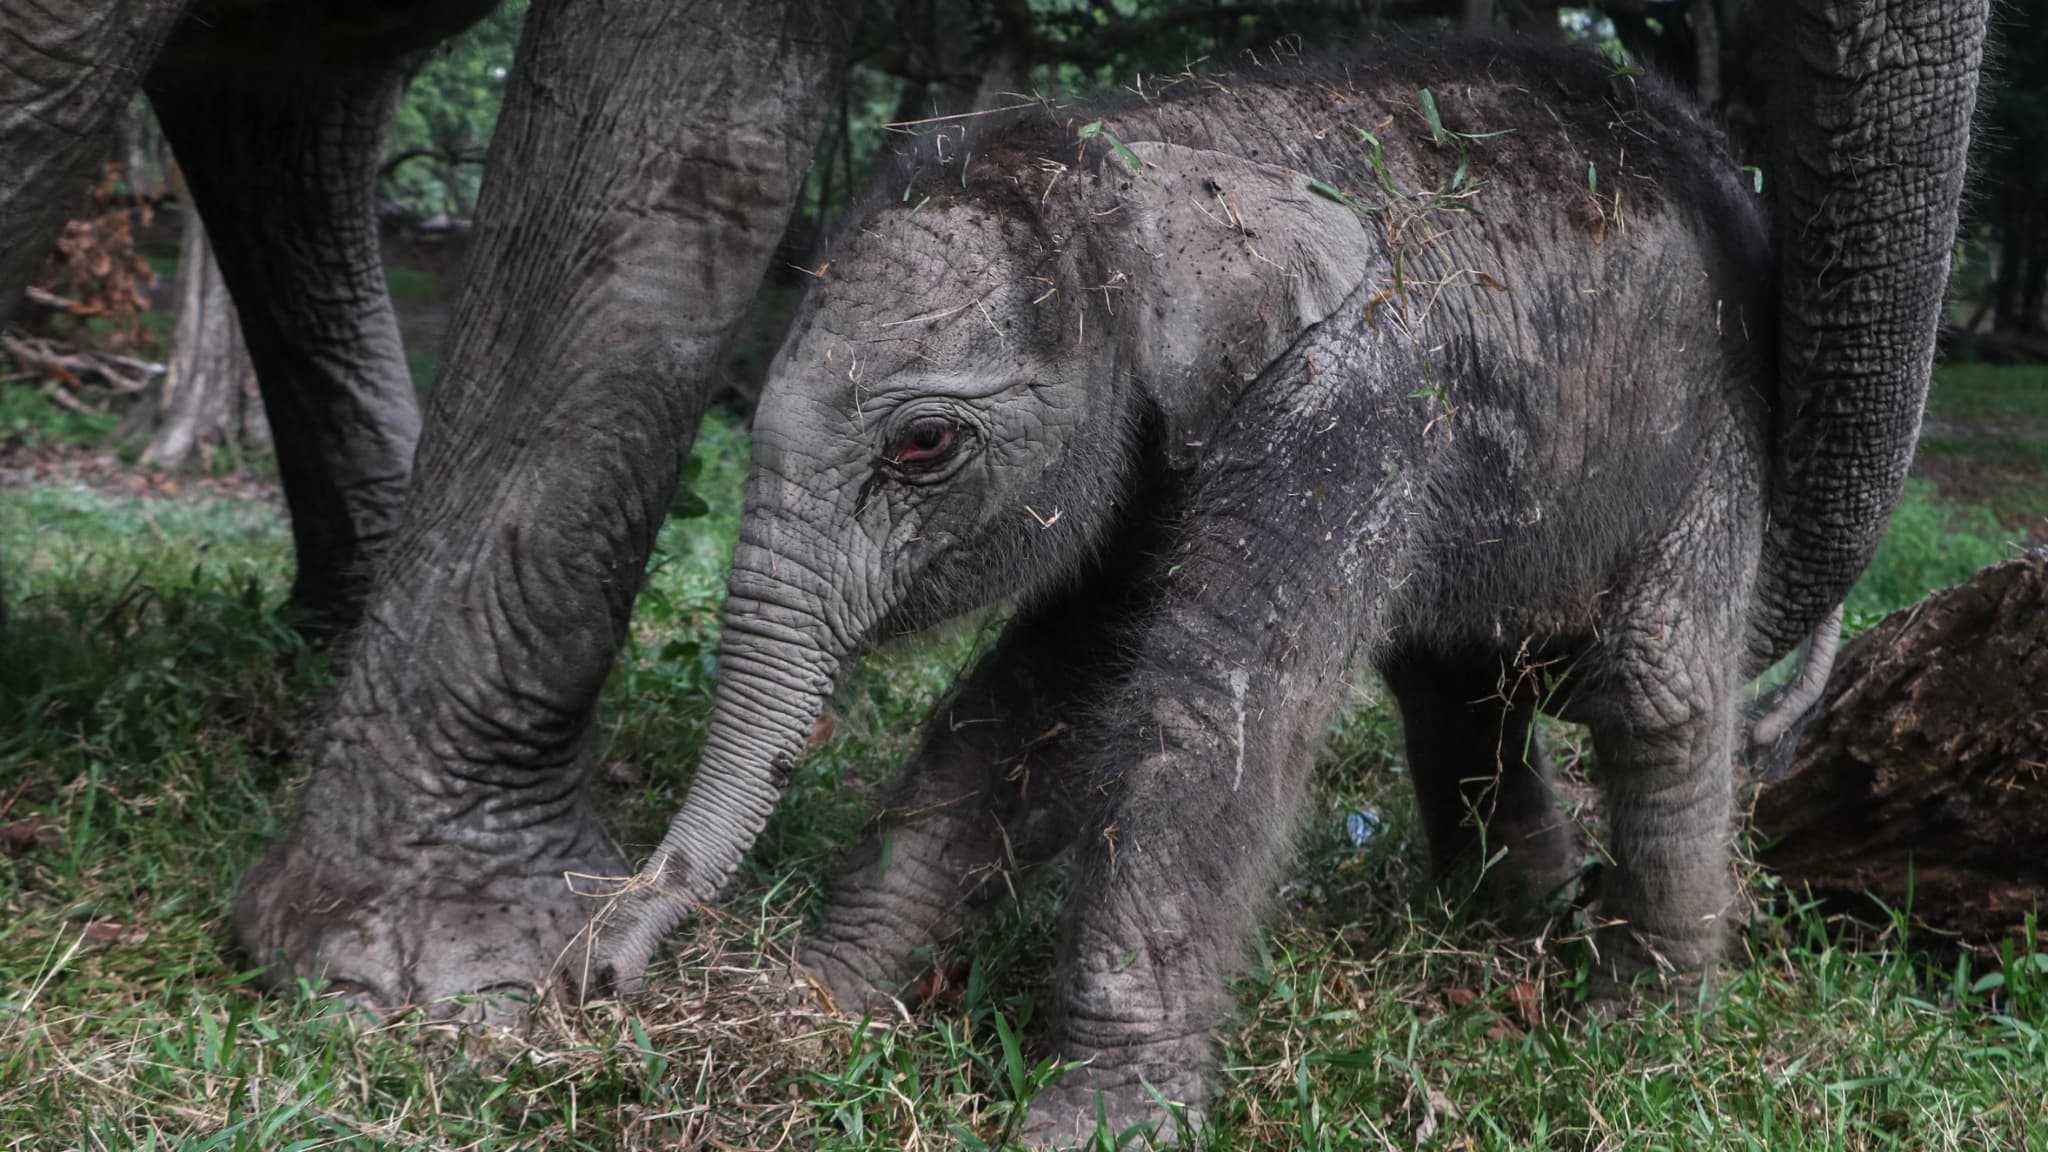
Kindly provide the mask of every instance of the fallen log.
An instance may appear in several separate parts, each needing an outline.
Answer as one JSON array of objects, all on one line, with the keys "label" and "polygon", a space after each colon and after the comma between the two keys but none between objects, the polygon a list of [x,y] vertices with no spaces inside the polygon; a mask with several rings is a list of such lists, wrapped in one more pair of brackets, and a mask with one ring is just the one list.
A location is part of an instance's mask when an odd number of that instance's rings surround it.
[{"label": "fallen log", "polygon": [[2048,910],[2048,552],[2038,551],[1986,569],[1962,585],[1934,593],[1842,647],[1818,716],[1804,734],[1788,773],[1759,791],[1753,815],[1762,864],[1837,906],[1872,912],[1866,893],[1911,912],[1915,924],[1981,945],[2017,933],[2028,914]]}]

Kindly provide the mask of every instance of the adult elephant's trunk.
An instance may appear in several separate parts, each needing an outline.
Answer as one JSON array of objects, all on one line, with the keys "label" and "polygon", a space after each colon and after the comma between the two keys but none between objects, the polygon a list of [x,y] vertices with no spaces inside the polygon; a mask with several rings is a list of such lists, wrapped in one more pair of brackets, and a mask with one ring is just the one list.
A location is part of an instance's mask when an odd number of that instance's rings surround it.
[{"label": "adult elephant's trunk", "polygon": [[1784,96],[1775,106],[1781,268],[1779,424],[1767,530],[1749,647],[1752,669],[1766,665],[1822,625],[1862,572],[1886,527],[1909,467],[1928,385],[1958,215],[1988,15],[1988,0],[1801,0],[1786,7],[1777,72]]},{"label": "adult elephant's trunk", "polygon": [[806,587],[809,573],[786,561],[779,565],[766,548],[743,540],[737,554],[726,605],[718,684],[706,744],[688,794],[663,839],[626,892],[596,917],[588,947],[569,957],[570,977],[580,989],[637,992],[648,962],[659,943],[701,904],[715,900],[763,829],[832,692],[844,646],[822,622],[825,589]]}]

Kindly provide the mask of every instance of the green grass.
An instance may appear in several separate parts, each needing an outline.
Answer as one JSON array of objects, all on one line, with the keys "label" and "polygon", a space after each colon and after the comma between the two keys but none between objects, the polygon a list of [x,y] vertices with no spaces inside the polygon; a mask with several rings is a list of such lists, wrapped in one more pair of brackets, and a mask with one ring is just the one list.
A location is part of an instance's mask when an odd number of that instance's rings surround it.
[{"label": "green grass", "polygon": [[385,272],[389,293],[394,301],[429,301],[441,298],[444,293],[444,287],[439,277],[432,273],[416,269],[393,265],[386,265]]},{"label": "green grass", "polygon": [[1937,369],[1930,394],[1927,422],[1918,446],[1919,470],[1937,479],[1949,499],[1979,505],[2003,526],[2002,539],[2048,541],[2048,365],[1950,364]]},{"label": "green grass", "polygon": [[[951,1148],[995,1143],[1050,1068],[1044,1058],[1059,881],[1027,887],[983,935],[938,961],[967,971],[962,991],[889,1028],[808,1020],[716,972],[708,959],[722,942],[785,947],[931,703],[984,640],[986,623],[868,661],[839,694],[835,737],[805,761],[723,914],[686,931],[635,1015],[545,1010],[531,1036],[490,1046],[411,1019],[359,1034],[306,1000],[259,996],[225,944],[223,920],[240,873],[285,825],[296,771],[292,740],[329,675],[275,614],[289,576],[289,543],[273,505],[220,500],[138,502],[72,490],[12,492],[0,504],[0,573],[13,615],[0,682],[0,821],[50,820],[46,843],[0,862],[0,1149],[629,1149],[670,1147]],[[1988,957],[1826,918],[1755,876],[1765,912],[1737,937],[1718,989],[1636,1023],[1575,1031],[1566,1020],[1589,963],[1576,919],[1562,918],[1542,937],[1505,932],[1426,886],[1392,720],[1369,683],[1335,726],[1298,863],[1234,990],[1240,1012],[1224,1030],[1212,1147],[1246,1149],[2024,1149],[2048,1143],[2048,957],[2032,939]],[[701,436],[692,485],[703,514],[665,526],[628,647],[604,696],[595,764],[635,764],[639,785],[597,784],[605,817],[626,844],[644,849],[682,794],[708,709],[718,601],[735,530],[746,438],[717,419]],[[1972,526],[1916,494],[1881,564],[1887,581],[1947,578],[1922,562],[1927,546]],[[1343,813],[1368,806],[1383,816],[1379,833],[1360,850],[1340,836]]]},{"label": "green grass", "polygon": [[96,445],[104,442],[118,423],[118,415],[74,411],[54,403],[38,381],[10,378],[17,375],[12,360],[0,355],[0,444],[43,448],[70,445]]},{"label": "green grass", "polygon": [[1996,365],[1976,363],[1953,363],[1937,367],[1929,396],[1928,414],[1932,419],[1992,423],[2026,422],[2033,425],[2036,432],[2048,436],[2048,365]]},{"label": "green grass", "polygon": [[1954,503],[1940,498],[1929,480],[1910,478],[1891,523],[1868,568],[1845,604],[1845,620],[1851,633],[1874,625],[1887,614],[1917,603],[1930,590],[1960,584],[1987,565],[2009,558],[2017,551],[1993,514],[1983,507]]}]

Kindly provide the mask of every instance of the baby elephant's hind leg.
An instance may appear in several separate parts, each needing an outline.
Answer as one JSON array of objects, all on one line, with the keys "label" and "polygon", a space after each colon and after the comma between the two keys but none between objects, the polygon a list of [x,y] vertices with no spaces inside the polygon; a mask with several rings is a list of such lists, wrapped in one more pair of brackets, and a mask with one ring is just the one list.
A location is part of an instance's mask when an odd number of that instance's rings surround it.
[{"label": "baby elephant's hind leg", "polygon": [[1729,848],[1733,782],[1732,743],[1738,643],[1712,603],[1673,598],[1643,603],[1622,627],[1609,630],[1583,707],[1576,692],[1570,710],[1588,723],[1608,813],[1608,847],[1614,863],[1602,882],[1598,908],[1607,922],[1597,939],[1602,980],[1595,989],[1596,1012],[1611,1013],[1627,1005],[1629,986],[1642,983],[1651,995],[1669,995],[1696,987],[1718,958],[1733,897]]},{"label": "baby elephant's hind leg", "polygon": [[821,921],[798,946],[798,962],[829,991],[842,1012],[884,1008],[928,967],[932,948],[972,927],[1009,888],[1008,877],[1061,851],[1072,838],[1074,729],[1081,713],[1105,686],[1112,647],[1110,613],[1075,596],[1012,623],[992,651],[928,724],[923,743],[837,884]]},{"label": "baby elephant's hind leg", "polygon": [[1395,655],[1382,670],[1402,714],[1408,761],[1435,869],[1439,876],[1487,865],[1489,886],[1517,901],[1542,899],[1569,880],[1574,870],[1572,828],[1556,797],[1553,771],[1534,726],[1541,685],[1504,658],[1493,656],[1448,657],[1412,650]]}]

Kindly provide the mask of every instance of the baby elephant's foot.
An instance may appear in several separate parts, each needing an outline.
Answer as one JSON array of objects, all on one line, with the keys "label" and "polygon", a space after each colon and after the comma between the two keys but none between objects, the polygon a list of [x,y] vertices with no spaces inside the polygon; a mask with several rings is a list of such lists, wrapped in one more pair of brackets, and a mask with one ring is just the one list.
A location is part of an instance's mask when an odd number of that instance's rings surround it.
[{"label": "baby elephant's foot", "polygon": [[1193,1069],[1199,1065],[1192,1061],[1180,1066],[1127,1063],[1103,1067],[1092,1064],[1071,1070],[1033,1100],[1018,1139],[1032,1149],[1135,1149],[1175,1147],[1185,1140],[1191,1144],[1201,1124],[1201,1081]]},{"label": "baby elephant's foot", "polygon": [[1623,944],[1610,938],[1602,950],[1610,960],[1592,973],[1582,1015],[1586,1022],[1612,1023],[1637,1017],[1660,1005],[1681,1005],[1698,997],[1709,978],[1705,965],[1676,966],[1658,962],[1631,941]]},{"label": "baby elephant's foot", "polygon": [[847,955],[843,949],[822,947],[813,941],[799,945],[795,962],[800,971],[792,985],[802,984],[819,1003],[844,1017],[857,1018],[869,1015],[877,1020],[897,1020],[908,1011],[902,1000],[868,974],[869,965]]}]

